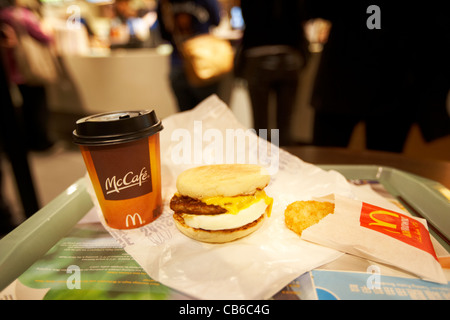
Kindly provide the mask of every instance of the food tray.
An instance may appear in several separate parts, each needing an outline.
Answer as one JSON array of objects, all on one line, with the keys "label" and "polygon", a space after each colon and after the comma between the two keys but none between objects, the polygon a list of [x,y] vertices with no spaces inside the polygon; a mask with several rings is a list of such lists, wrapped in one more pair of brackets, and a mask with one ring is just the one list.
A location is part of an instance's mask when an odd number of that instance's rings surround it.
[{"label": "food tray", "polygon": [[[87,191],[85,178],[81,178],[47,205],[24,222],[12,232],[0,240],[0,291],[17,278],[71,230],[74,225],[92,208],[93,204]],[[399,199],[412,214],[423,217],[429,222],[431,234],[443,245],[446,250],[450,252],[450,246],[447,241],[450,237],[450,191],[439,183],[399,170],[387,167],[374,166],[336,165],[321,165],[320,167],[326,170],[334,170],[340,172],[348,179],[363,179],[379,181],[391,195]]]}]

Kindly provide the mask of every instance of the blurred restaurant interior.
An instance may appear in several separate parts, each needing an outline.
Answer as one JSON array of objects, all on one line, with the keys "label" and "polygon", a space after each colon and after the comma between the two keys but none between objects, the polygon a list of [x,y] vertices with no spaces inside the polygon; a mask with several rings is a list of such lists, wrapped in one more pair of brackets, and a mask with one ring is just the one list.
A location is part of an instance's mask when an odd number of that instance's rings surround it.
[{"label": "blurred restaurant interior", "polygon": [[[46,87],[50,117],[50,131],[56,142],[50,149],[43,151],[29,151],[28,158],[40,203],[43,207],[85,173],[85,167],[78,149],[71,141],[71,136],[76,120],[85,115],[118,110],[154,109],[159,117],[163,119],[177,112],[176,100],[171,90],[168,75],[172,46],[161,38],[156,10],[158,0],[41,0],[39,9],[45,27],[50,28],[55,40],[54,44],[62,70],[61,77],[57,82]],[[323,44],[317,40],[321,32],[325,32],[331,25],[324,20],[314,19],[305,24],[305,31],[309,44],[310,59],[301,74],[294,111],[291,115],[293,137],[296,145],[310,145],[312,141],[314,111],[310,104],[312,89],[317,69],[320,62]],[[219,97],[229,106],[239,120],[248,127],[252,127],[251,107],[245,81],[235,78],[231,72],[220,84]],[[450,135],[426,143],[417,125],[413,125],[402,154],[418,158],[430,158],[450,162]],[[221,10],[221,23],[213,31],[217,36],[228,39],[236,49],[242,36],[245,25],[239,10],[240,0],[220,0]],[[7,157],[2,157],[2,193],[15,217],[17,224],[25,218],[18,198],[14,176],[11,170],[11,164]],[[351,140],[347,148],[357,150],[365,150],[364,123],[359,123],[353,132]],[[128,25],[120,22],[116,15],[117,6],[124,2],[132,13],[133,39],[130,35]],[[20,95],[16,87],[10,86],[11,101],[20,105]],[[36,8],[35,0],[19,0],[24,5]],[[450,97],[447,97],[447,110],[450,114]]]}]

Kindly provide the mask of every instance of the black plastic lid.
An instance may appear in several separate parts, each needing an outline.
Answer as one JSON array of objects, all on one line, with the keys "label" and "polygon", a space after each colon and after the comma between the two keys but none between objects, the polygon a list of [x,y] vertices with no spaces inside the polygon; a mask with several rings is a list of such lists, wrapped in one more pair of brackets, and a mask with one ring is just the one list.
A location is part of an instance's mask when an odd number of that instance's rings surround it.
[{"label": "black plastic lid", "polygon": [[122,143],[132,141],[155,134],[163,129],[162,123],[157,117],[154,110],[143,110],[139,111],[123,111],[103,113],[86,117],[78,120],[76,123],[76,128],[73,132],[73,139],[76,144],[96,146]]}]

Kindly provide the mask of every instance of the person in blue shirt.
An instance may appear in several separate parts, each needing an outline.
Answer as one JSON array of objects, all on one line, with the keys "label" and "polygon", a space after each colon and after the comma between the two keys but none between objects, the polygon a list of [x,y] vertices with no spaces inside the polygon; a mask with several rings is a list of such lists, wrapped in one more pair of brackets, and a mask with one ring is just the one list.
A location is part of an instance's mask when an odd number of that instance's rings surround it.
[{"label": "person in blue shirt", "polygon": [[177,49],[174,33],[176,29],[177,37],[184,39],[209,32],[211,27],[220,25],[220,8],[217,0],[161,0],[158,4],[157,12],[161,36],[164,40],[169,41],[173,47],[173,52],[171,56],[171,63],[169,79],[172,88],[177,101],[179,110],[183,111],[191,109],[203,100],[212,94],[217,93],[219,89],[219,82],[214,83],[199,87],[190,85],[187,79],[183,66],[183,60]]}]

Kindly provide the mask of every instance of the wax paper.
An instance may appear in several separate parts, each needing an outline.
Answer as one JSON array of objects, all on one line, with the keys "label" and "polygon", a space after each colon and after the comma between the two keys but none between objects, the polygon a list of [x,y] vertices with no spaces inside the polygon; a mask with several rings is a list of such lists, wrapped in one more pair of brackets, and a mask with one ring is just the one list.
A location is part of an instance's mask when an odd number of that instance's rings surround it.
[{"label": "wax paper", "polygon": [[[162,215],[155,221],[145,226],[131,230],[118,230],[109,228],[103,221],[104,226],[153,279],[193,297],[200,299],[268,299],[286,285],[303,273],[339,258],[344,253],[305,241],[284,225],[284,210],[290,202],[336,193],[353,198],[351,186],[342,175],[334,171],[325,171],[278,148],[276,132],[267,141],[239,123],[228,106],[215,96],[211,96],[192,110],[175,114],[163,120],[164,128],[160,135],[164,210]],[[212,163],[257,163],[267,168],[272,180],[265,190],[274,200],[272,213],[261,228],[247,237],[225,244],[207,244],[190,239],[179,232],[174,225],[169,202],[176,189],[175,184],[178,174],[187,168]],[[242,136],[248,142],[242,147]],[[266,132],[258,132],[262,137]]]}]

